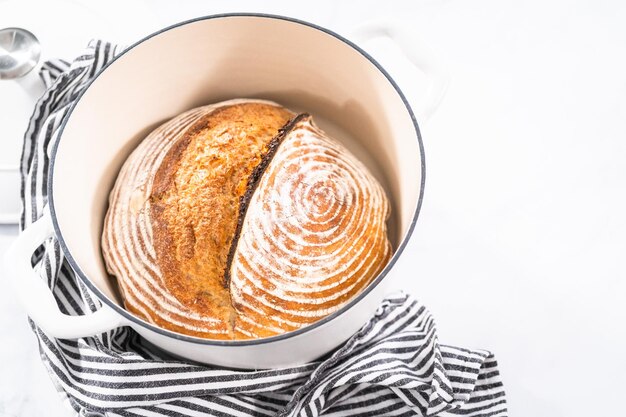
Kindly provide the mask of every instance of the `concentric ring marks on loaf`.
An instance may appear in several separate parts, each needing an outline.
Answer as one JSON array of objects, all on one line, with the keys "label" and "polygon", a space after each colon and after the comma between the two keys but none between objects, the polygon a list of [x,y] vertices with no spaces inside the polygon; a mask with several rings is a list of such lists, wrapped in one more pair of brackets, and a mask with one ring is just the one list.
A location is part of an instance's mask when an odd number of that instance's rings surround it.
[{"label": "concentric ring marks on loaf", "polygon": [[362,289],[382,270],[391,256],[386,227],[389,205],[383,190],[364,165],[346,149],[315,126],[309,115],[297,116],[275,103],[258,100],[234,100],[192,110],[172,119],[151,133],[130,156],[122,168],[111,194],[102,239],[104,260],[110,273],[116,276],[127,310],[164,328],[191,335],[216,339],[266,337],[303,327],[337,310]]},{"label": "concentric ring marks on loaf", "polygon": [[328,137],[314,125],[310,115],[299,115],[283,134],[281,142],[259,181],[249,202],[236,245],[230,269],[230,288],[233,304],[236,310],[235,330],[237,337],[265,337],[301,328],[339,309],[342,305],[365,287],[385,266],[391,255],[391,247],[387,238],[386,221],[389,215],[389,203],[381,186],[362,163],[338,142]]}]

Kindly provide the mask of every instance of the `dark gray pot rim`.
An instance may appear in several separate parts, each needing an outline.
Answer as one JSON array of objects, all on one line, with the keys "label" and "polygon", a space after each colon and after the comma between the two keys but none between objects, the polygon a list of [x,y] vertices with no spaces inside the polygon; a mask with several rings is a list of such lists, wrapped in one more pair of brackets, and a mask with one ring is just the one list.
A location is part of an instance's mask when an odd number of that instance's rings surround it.
[{"label": "dark gray pot rim", "polygon": [[[403,251],[414,230],[422,204],[425,182],[425,161],[423,144],[418,124],[414,114],[406,98],[394,80],[374,58],[351,41],[332,31],[321,26],[298,19],[279,15],[256,13],[224,13],[195,18],[172,25],[145,37],[126,49],[100,70],[86,86],[71,107],[62,123],[58,141],[54,143],[51,154],[47,188],[49,205],[55,234],[63,252],[70,265],[84,284],[103,302],[129,321],[162,335],[184,341],[198,344],[216,346],[248,346],[261,345],[288,339],[313,330],[338,317],[359,302],[377,286],[386,276],[396,263]],[[242,340],[213,340],[190,336],[164,329],[138,318],[114,302],[92,283],[73,257],[64,239],[57,220],[54,202],[53,183],[56,153],[68,120],[85,93],[104,71],[127,53],[139,45],[157,35],[190,23],[206,20],[232,17],[255,17],[282,20],[310,27],[332,36],[353,48],[370,61],[387,79],[402,100],[413,122],[420,151],[421,169],[422,173],[418,203],[408,230],[392,258],[380,274],[360,293],[337,311],[303,328],[275,336],[260,339]]]}]

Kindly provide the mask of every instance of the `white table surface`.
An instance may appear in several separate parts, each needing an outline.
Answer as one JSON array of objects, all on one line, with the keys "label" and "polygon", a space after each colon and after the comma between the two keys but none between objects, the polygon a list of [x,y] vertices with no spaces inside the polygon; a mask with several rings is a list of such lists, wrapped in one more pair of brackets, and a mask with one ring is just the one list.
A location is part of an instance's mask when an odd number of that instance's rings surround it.
[{"label": "white table surface", "polygon": [[[439,111],[423,130],[427,165],[426,195],[416,231],[398,266],[405,275],[405,288],[428,305],[436,318],[443,343],[493,350],[498,357],[512,416],[564,416],[619,415],[626,377],[626,282],[624,257],[626,253],[626,5],[621,1],[579,1],[445,0],[393,2],[371,1],[315,1],[217,2],[157,0],[149,2],[76,1],[101,18],[98,31],[116,41],[129,43],[160,27],[195,16],[230,11],[258,11],[295,16],[342,32],[364,20],[388,16],[430,45],[447,65],[453,81]],[[39,360],[34,338],[3,277],[0,288],[0,416],[68,416],[72,413],[61,404]],[[90,38],[89,26],[58,26],[48,23],[43,32],[71,41],[48,49],[59,49]],[[16,234],[16,228],[0,227],[0,252],[4,251]],[[19,131],[27,116],[3,119],[0,129]],[[119,8],[129,3],[122,15],[107,8],[107,3]],[[4,147],[11,141],[20,139],[2,137]]]}]

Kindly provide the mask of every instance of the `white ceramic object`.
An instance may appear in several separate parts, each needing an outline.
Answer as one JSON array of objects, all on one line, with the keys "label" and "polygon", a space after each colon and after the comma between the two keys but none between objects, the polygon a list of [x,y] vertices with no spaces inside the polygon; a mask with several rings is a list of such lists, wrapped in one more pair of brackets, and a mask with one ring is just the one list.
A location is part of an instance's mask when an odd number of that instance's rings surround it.
[{"label": "white ceramic object", "polygon": [[[102,71],[84,92],[72,109],[52,154],[49,182],[49,211],[39,220],[27,228],[6,255],[4,266],[14,282],[18,296],[31,318],[52,337],[73,338],[95,334],[122,325],[129,325],[153,344],[173,354],[196,361],[234,368],[271,368],[303,363],[319,357],[341,344],[359,329],[373,313],[392,285],[395,264],[413,230],[420,209],[424,184],[424,157],[420,134],[414,114],[399,88],[377,62],[353,43],[330,31],[308,23],[284,17],[254,14],[230,14],[204,17],[167,28],[135,44]],[[303,329],[270,338],[241,341],[214,341],[183,335],[157,327],[130,314],[122,307],[113,280],[106,273],[100,250],[100,237],[109,191],[126,156],[147,133],[165,120],[196,106],[237,97],[263,98],[273,100],[293,109],[309,111],[321,127],[351,148],[372,170],[384,186],[391,199],[393,212],[390,227],[395,253],[387,267],[366,289],[337,312]],[[33,251],[47,237],[55,234],[67,258],[80,278],[103,302],[102,308],[92,315],[72,317],[60,313],[49,290],[32,270],[29,259]],[[433,77],[435,86],[416,114],[432,114],[445,90],[445,77]],[[418,64],[427,73],[433,69],[423,58]],[[385,63],[393,62],[398,57],[386,56]],[[368,38],[381,35],[376,28]]]}]

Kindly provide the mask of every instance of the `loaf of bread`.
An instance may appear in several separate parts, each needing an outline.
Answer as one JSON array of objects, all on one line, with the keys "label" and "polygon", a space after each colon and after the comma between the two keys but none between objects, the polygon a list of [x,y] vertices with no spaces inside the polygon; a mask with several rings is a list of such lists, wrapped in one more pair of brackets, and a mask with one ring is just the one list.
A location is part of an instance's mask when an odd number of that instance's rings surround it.
[{"label": "loaf of bread", "polygon": [[127,310],[158,326],[181,333],[210,339],[240,339],[266,337],[301,328],[337,310],[366,286],[385,266],[391,255],[386,226],[390,206],[382,187],[360,161],[338,142],[330,138],[313,123],[311,116],[304,114],[297,115],[272,101],[239,99],[197,108],[182,114],[160,126],[138,145],[126,161],[111,192],[102,235],[103,256],[109,273],[116,277]]}]

